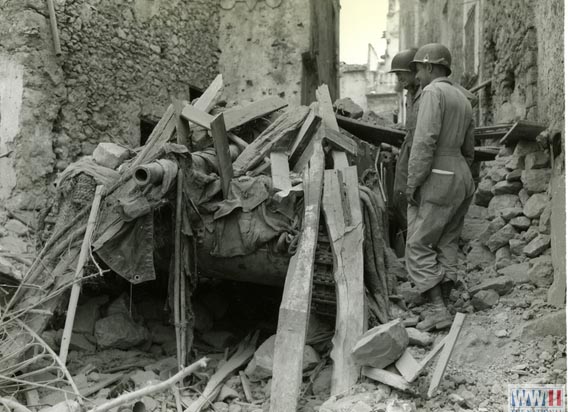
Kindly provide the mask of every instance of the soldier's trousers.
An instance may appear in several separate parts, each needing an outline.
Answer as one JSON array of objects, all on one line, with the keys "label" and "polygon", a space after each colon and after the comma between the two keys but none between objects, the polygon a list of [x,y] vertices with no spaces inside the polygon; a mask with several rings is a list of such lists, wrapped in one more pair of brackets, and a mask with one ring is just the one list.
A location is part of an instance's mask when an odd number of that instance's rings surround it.
[{"label": "soldier's trousers", "polygon": [[407,240],[405,254],[408,274],[419,291],[423,293],[445,280],[456,281],[456,271],[458,260],[458,241],[463,227],[465,216],[473,197],[471,196],[456,204],[440,205],[422,201],[419,206],[409,205],[407,214],[408,224]]}]

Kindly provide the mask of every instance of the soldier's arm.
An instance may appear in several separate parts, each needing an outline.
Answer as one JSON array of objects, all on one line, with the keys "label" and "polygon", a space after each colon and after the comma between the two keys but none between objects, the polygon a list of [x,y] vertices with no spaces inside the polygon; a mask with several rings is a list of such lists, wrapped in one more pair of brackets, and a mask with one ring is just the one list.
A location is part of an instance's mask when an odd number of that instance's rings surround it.
[{"label": "soldier's arm", "polygon": [[466,132],[464,142],[462,145],[461,150],[462,154],[466,160],[469,167],[473,164],[475,152],[474,122],[472,118]]},{"label": "soldier's arm", "polygon": [[434,155],[441,128],[442,114],[441,102],[440,97],[436,91],[426,89],[422,93],[414,137],[409,159],[408,174],[408,187],[417,188],[421,186],[430,174]]}]

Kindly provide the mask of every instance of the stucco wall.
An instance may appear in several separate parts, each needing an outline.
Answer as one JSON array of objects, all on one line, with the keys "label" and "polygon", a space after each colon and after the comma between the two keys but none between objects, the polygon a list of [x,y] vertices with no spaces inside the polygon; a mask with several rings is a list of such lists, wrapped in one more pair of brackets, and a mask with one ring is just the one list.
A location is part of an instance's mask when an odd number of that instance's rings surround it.
[{"label": "stucco wall", "polygon": [[364,110],[368,109],[366,96],[368,85],[367,75],[365,71],[346,71],[341,73],[340,78],[340,97],[343,98],[349,97]]}]

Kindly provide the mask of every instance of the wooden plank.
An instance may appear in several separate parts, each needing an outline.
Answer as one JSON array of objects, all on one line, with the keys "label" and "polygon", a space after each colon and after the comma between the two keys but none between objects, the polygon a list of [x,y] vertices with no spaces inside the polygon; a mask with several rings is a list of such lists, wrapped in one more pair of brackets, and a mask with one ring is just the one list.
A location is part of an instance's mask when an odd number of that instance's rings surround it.
[{"label": "wooden plank", "polygon": [[313,136],[316,132],[318,127],[321,122],[321,117],[315,114],[314,110],[310,110],[310,111],[299,132],[294,142],[291,147],[290,152],[289,161],[291,165],[295,164],[309,144],[309,143]]},{"label": "wooden plank", "polygon": [[360,373],[360,367],[356,365],[351,353],[358,340],[365,330],[365,310],[364,306],[365,298],[363,274],[363,227],[358,185],[357,169],[354,165],[341,170],[325,170],[325,177],[323,203],[323,209],[334,258],[334,276],[336,284],[337,308],[335,334],[332,341],[333,347],[331,354],[334,364],[332,376],[331,395],[345,392],[356,383]]},{"label": "wooden plank", "polygon": [[315,148],[314,154],[304,174],[304,215],[302,232],[296,254],[291,258],[286,278],[280,309],[274,354],[270,406],[270,412],[287,412],[296,410],[302,377],[302,363],[310,309],[311,291],[314,269],[315,252],[317,243],[324,169],[324,158],[323,149],[320,145]]},{"label": "wooden plank", "polygon": [[277,191],[284,191],[288,192],[292,187],[289,174],[290,173],[287,153],[279,151],[274,151],[270,153],[270,160],[272,180],[273,189]]},{"label": "wooden plank", "polygon": [[229,147],[228,139],[225,127],[223,113],[216,115],[211,123],[211,130],[214,147],[216,151],[218,167],[222,190],[225,200],[228,195],[230,182],[233,177],[233,167]]},{"label": "wooden plank", "polygon": [[402,130],[399,130],[383,126],[372,125],[358,120],[348,118],[340,115],[335,116],[340,127],[346,130],[362,140],[372,144],[378,146],[382,143],[386,143],[398,147],[402,145],[406,132]]},{"label": "wooden plank", "polygon": [[185,104],[181,113],[182,117],[186,119],[190,122],[194,123],[209,130],[211,129],[211,123],[213,120],[213,116],[199,109],[194,106]]},{"label": "wooden plank", "polygon": [[510,146],[522,140],[525,141],[536,141],[536,137],[543,131],[547,128],[541,124],[525,120],[518,120],[503,138],[498,142],[502,145]]},{"label": "wooden plank", "polygon": [[183,109],[183,103],[178,99],[173,99],[173,104],[176,115],[176,125],[177,143],[183,145],[188,146],[189,142],[189,133],[190,135],[189,125],[186,120],[182,118],[181,114]]},{"label": "wooden plank", "polygon": [[353,156],[357,156],[358,152],[358,147],[357,143],[351,138],[339,132],[325,126],[324,140],[331,146],[340,150],[344,151]]},{"label": "wooden plank", "polygon": [[343,169],[348,167],[349,165],[347,157],[344,151],[334,150],[332,152],[332,157],[333,161],[334,169]]},{"label": "wooden plank", "polygon": [[455,344],[457,340],[465,319],[465,314],[457,312],[455,318],[449,333],[446,337],[447,341],[443,349],[435,369],[428,392],[428,397],[431,398],[434,394],[440,384],[448,363],[452,354]]},{"label": "wooden plank", "polygon": [[420,373],[422,369],[420,364],[418,363],[407,348],[403,353],[401,357],[395,362],[395,366],[402,376],[410,383],[414,381]]},{"label": "wooden plank", "polygon": [[[322,84],[316,91],[316,98],[319,104],[319,109],[324,125],[334,131],[339,132],[339,128],[333,109],[332,101],[331,100],[328,87],[326,84]],[[342,169],[349,166],[347,155],[342,151],[332,151],[332,156],[334,164],[334,168],[338,169]]]},{"label": "wooden plank", "polygon": [[197,100],[192,106],[197,109],[207,113],[210,111],[215,104],[222,88],[223,88],[223,79],[221,74],[218,74],[205,91]]},{"label": "wooden plank", "polygon": [[371,379],[400,390],[403,391],[411,391],[411,385],[401,376],[383,369],[374,368],[370,367],[363,367],[362,372],[363,375]]},{"label": "wooden plank", "polygon": [[495,159],[501,147],[485,146],[477,146],[474,150],[474,162],[485,161],[490,161]]},{"label": "wooden plank", "polygon": [[275,111],[288,106],[288,103],[279,97],[272,96],[252,103],[246,106],[227,110],[225,113],[225,120],[227,131],[241,126],[251,121],[267,115]]},{"label": "wooden plank", "polygon": [[448,340],[447,335],[420,361],[421,369],[422,370],[436,355],[445,345]]},{"label": "wooden plank", "polygon": [[291,137],[296,134],[298,129],[300,128],[308,114],[309,110],[306,106],[301,106],[289,110],[278,118],[251,143],[243,151],[234,162],[235,175],[239,176],[254,168],[265,159],[275,147],[281,148],[284,146],[288,147],[291,143]]}]

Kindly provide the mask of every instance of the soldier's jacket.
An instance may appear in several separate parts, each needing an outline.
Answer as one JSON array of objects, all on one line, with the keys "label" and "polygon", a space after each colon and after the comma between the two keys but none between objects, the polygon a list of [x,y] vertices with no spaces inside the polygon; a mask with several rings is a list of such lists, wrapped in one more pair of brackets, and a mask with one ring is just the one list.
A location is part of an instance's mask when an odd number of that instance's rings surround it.
[{"label": "soldier's jacket", "polygon": [[474,191],[474,185],[469,166],[473,163],[474,153],[474,131],[473,114],[471,104],[460,90],[454,86],[448,78],[437,78],[422,90],[416,127],[409,159],[407,187],[421,188],[418,193],[422,200],[442,205],[448,204],[455,200],[471,196]]}]

